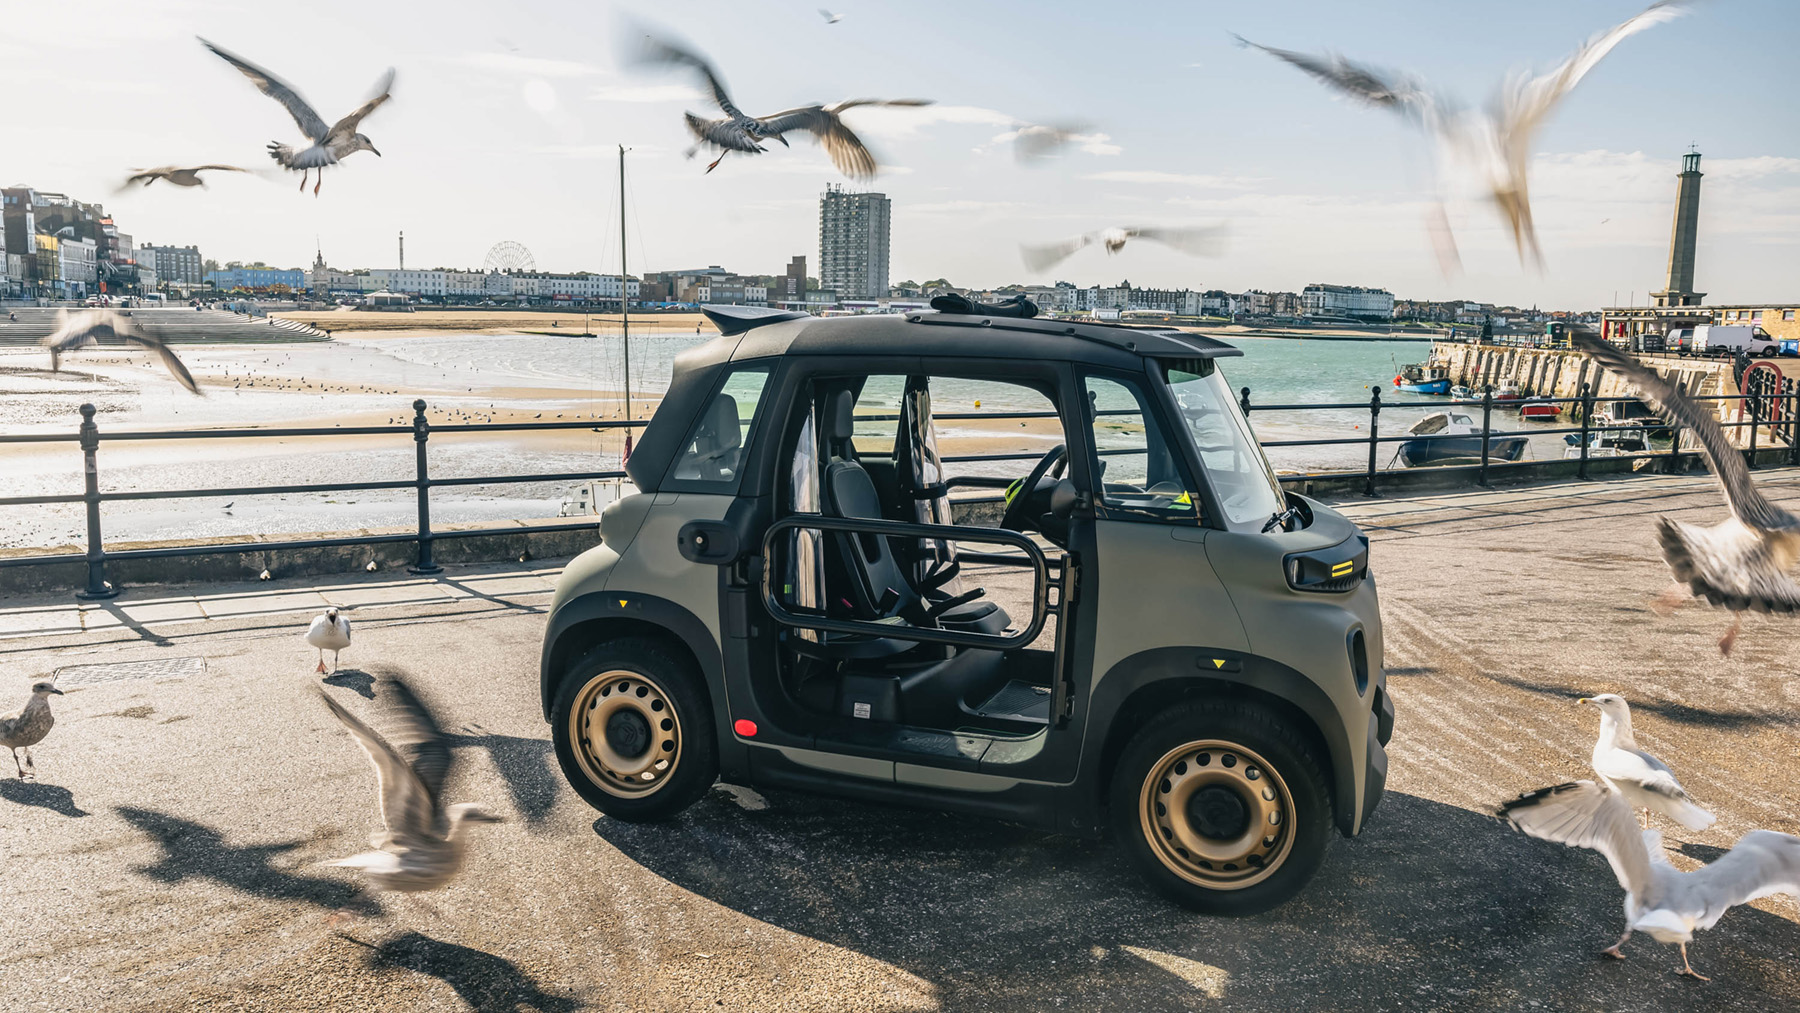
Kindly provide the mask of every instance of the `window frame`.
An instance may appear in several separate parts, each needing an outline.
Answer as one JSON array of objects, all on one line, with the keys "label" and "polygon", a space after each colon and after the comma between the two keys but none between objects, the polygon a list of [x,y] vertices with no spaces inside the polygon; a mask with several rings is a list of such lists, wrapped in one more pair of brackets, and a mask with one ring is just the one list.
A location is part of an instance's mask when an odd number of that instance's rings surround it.
[{"label": "window frame", "polygon": [[[718,379],[711,385],[696,414],[689,422],[682,442],[669,460],[668,468],[658,489],[667,492],[735,496],[740,495],[746,475],[753,466],[764,410],[776,388],[776,362],[767,359],[724,363],[720,369]],[[764,381],[748,425],[742,432],[738,464],[730,483],[677,478],[676,473],[711,405],[736,375],[761,371]]]},{"label": "window frame", "polygon": [[1204,470],[1194,458],[1187,441],[1168,439],[1174,415],[1166,391],[1161,394],[1153,392],[1161,383],[1154,360],[1146,360],[1146,370],[1142,373],[1087,367],[1077,368],[1073,381],[1086,416],[1087,379],[1101,379],[1135,388],[1147,423],[1152,421],[1160,428],[1165,445],[1172,448],[1169,456],[1190,496],[1194,498],[1195,515],[1187,518],[1172,516],[1163,517],[1105,504],[1098,445],[1093,430],[1093,420],[1085,417],[1082,428],[1084,451],[1083,469],[1087,474],[1086,487],[1095,519],[1191,528],[1223,528],[1218,502],[1204,479]]}]

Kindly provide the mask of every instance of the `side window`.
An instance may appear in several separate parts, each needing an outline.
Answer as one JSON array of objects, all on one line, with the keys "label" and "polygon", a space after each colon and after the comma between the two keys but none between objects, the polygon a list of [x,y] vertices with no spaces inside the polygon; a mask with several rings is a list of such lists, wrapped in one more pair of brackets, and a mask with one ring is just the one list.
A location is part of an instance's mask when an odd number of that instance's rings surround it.
[{"label": "side window", "polygon": [[1083,381],[1094,445],[1097,453],[1095,474],[1099,476],[1098,504],[1105,515],[1115,518],[1166,521],[1191,521],[1199,518],[1199,501],[1184,479],[1171,448],[1152,415],[1147,410],[1147,402],[1135,384],[1097,377],[1085,377]]},{"label": "side window", "polygon": [[[734,370],[700,416],[675,462],[671,478],[695,486],[697,491],[735,492],[738,483],[741,462],[747,450],[746,441],[769,378],[769,369],[765,367]],[[701,491],[700,486],[714,487]]]}]

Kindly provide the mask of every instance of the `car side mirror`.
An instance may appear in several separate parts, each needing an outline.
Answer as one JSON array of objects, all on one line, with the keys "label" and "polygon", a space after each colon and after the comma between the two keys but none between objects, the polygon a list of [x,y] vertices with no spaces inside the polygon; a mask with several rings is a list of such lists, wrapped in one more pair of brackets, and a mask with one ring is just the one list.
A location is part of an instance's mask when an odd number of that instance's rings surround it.
[{"label": "car side mirror", "polygon": [[1051,515],[1061,518],[1069,517],[1078,507],[1085,505],[1086,495],[1081,493],[1070,479],[1064,478],[1051,489],[1049,508]]}]

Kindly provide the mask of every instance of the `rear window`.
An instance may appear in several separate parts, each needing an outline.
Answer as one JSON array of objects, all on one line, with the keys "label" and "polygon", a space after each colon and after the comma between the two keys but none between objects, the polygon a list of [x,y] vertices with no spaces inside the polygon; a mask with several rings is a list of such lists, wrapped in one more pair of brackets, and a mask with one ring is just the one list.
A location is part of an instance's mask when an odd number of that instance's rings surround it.
[{"label": "rear window", "polygon": [[733,493],[738,486],[743,462],[747,457],[749,436],[769,378],[768,366],[733,370],[701,413],[675,461],[670,478],[684,489],[699,492]]}]

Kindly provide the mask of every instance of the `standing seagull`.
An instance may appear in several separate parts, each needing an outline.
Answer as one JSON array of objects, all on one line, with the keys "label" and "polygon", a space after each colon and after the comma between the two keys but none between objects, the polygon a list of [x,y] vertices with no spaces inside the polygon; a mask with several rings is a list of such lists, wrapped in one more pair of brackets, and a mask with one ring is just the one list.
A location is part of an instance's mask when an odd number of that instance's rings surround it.
[{"label": "standing seagull", "polygon": [[[466,852],[465,824],[503,821],[474,804],[442,805],[441,790],[452,763],[452,754],[431,712],[410,688],[401,673],[383,672],[377,686],[377,699],[384,702],[390,737],[384,737],[321,691],[324,704],[357,740],[375,768],[380,811],[384,829],[371,835],[371,850],[329,864],[361,870],[371,890],[421,892],[444,886],[460,868]],[[347,914],[340,910],[333,920]]]},{"label": "standing seagull", "polygon": [[146,187],[159,180],[163,180],[175,186],[186,187],[206,187],[205,181],[197,174],[204,171],[214,171],[247,172],[244,168],[222,164],[209,164],[190,167],[167,166],[140,170],[133,170],[133,174],[126,179],[124,186],[141,183]]},{"label": "standing seagull", "polygon": [[316,197],[322,182],[322,169],[335,164],[356,151],[367,150],[381,156],[368,137],[356,130],[360,122],[389,99],[395,73],[390,67],[378,81],[372,98],[330,127],[295,89],[271,73],[201,38],[203,45],[236,68],[252,81],[261,92],[279,102],[293,117],[302,132],[312,143],[300,148],[273,141],[268,146],[270,156],[284,168],[302,170],[300,189],[304,193],[308,171],[318,169],[319,174],[313,189]]},{"label": "standing seagull", "polygon": [[726,118],[707,120],[689,111],[683,115],[698,143],[686,153],[691,157],[703,144],[721,152],[705,169],[709,174],[731,151],[756,155],[767,151],[759,142],[771,139],[789,147],[784,133],[803,129],[814,135],[838,169],[851,179],[868,179],[876,176],[879,166],[861,139],[842,122],[840,113],[858,106],[923,106],[933,104],[928,100],[907,99],[903,100],[851,99],[828,106],[814,105],[798,107],[760,118],[747,116],[733,102],[712,64],[694,51],[666,39],[646,34],[640,50],[631,57],[636,63],[662,66],[675,65],[692,69],[704,82]]},{"label": "standing seagull", "polygon": [[349,621],[341,615],[339,609],[334,606],[313,619],[305,636],[306,642],[319,650],[318,673],[327,673],[323,660],[323,650],[333,650],[334,656],[331,672],[336,673],[339,653],[351,644],[351,627]]},{"label": "standing seagull", "polygon": [[72,314],[58,309],[56,330],[42,338],[40,344],[50,351],[52,371],[59,371],[62,355],[76,349],[93,345],[104,339],[117,339],[136,344],[155,352],[174,379],[189,391],[197,395],[201,393],[192,375],[181,361],[162,340],[148,335],[124,317],[110,310],[101,309],[87,310]]},{"label": "standing seagull", "polygon": [[1498,814],[1529,836],[1598,851],[1606,858],[1625,891],[1626,931],[1604,954],[1623,960],[1622,946],[1635,931],[1644,931],[1660,942],[1680,944],[1683,967],[1678,973],[1705,981],[1689,964],[1686,947],[1695,930],[1712,928],[1729,908],[1781,892],[1800,898],[1800,838],[1767,830],[1747,832],[1725,855],[1689,874],[1676,869],[1663,858],[1660,833],[1639,829],[1626,799],[1618,792],[1585,779],[1528,792],[1500,806]]},{"label": "standing seagull", "polygon": [[[1357,64],[1337,54],[1311,55],[1260,45],[1236,36],[1239,42],[1284,60],[1352,98],[1397,112],[1416,123],[1436,141],[1439,166],[1459,162],[1471,165],[1482,177],[1490,196],[1508,222],[1522,263],[1528,251],[1534,264],[1543,264],[1532,220],[1528,186],[1528,167],[1534,135],[1561,101],[1622,39],[1683,14],[1683,0],[1660,0],[1641,13],[1587,40],[1558,67],[1537,76],[1517,71],[1507,77],[1486,109],[1473,109],[1413,78]],[[1460,260],[1440,196],[1430,217],[1441,263],[1448,269]]]},{"label": "standing seagull", "polygon": [[1219,252],[1225,232],[1221,227],[1194,228],[1126,227],[1107,229],[1088,233],[1061,242],[1035,246],[1021,245],[1021,255],[1029,271],[1038,272],[1051,268],[1076,252],[1097,242],[1103,245],[1109,255],[1118,253],[1130,239],[1142,239],[1154,241],[1193,255],[1211,255]]},{"label": "standing seagull", "polygon": [[1800,586],[1787,573],[1800,558],[1800,518],[1769,502],[1757,488],[1738,449],[1728,439],[1713,413],[1696,405],[1665,378],[1596,335],[1578,331],[1571,334],[1574,345],[1604,367],[1622,374],[1654,408],[1677,426],[1693,430],[1733,514],[1712,527],[1659,518],[1658,540],[1676,583],[1659,601],[1669,607],[1679,602],[1683,584],[1693,597],[1704,597],[1713,605],[1727,608],[1735,614],[1734,624],[1718,642],[1721,654],[1729,655],[1747,610],[1791,615],[1800,609]]},{"label": "standing seagull", "polygon": [[[48,701],[48,695],[65,695],[49,680],[39,680],[31,686],[31,698],[21,710],[0,716],[0,745],[5,745],[11,750],[20,780],[35,779],[35,768],[29,747],[42,741],[54,725],[54,720]],[[19,758],[21,750],[24,758],[22,766]]]},{"label": "standing seagull", "polygon": [[1675,778],[1670,768],[1656,757],[1638,748],[1633,733],[1629,705],[1617,694],[1604,694],[1593,697],[1583,697],[1577,703],[1594,705],[1601,712],[1599,734],[1592,753],[1592,767],[1608,786],[1618,791],[1633,807],[1644,811],[1643,826],[1648,829],[1648,811],[1655,810],[1694,831],[1705,830],[1716,822],[1714,815],[1696,804]]}]

